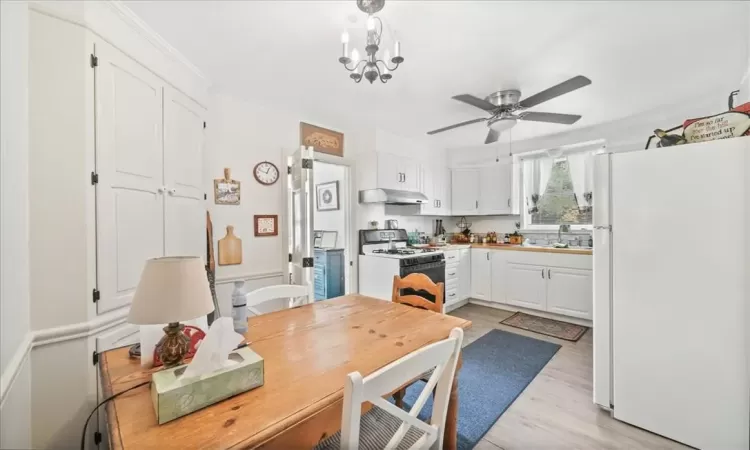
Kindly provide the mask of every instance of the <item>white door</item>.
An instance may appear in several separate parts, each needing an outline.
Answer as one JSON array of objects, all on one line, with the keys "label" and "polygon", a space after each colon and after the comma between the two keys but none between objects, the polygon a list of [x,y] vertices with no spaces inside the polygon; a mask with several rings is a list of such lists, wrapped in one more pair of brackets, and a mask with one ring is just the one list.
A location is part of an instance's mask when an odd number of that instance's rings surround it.
[{"label": "white door", "polygon": [[462,300],[468,299],[471,295],[471,249],[463,249],[459,251],[459,284],[458,289],[459,295],[459,299]]},{"label": "white door", "polygon": [[490,301],[491,297],[491,271],[490,250],[471,249],[471,297],[481,300]]},{"label": "white door", "polygon": [[97,284],[101,298],[97,303],[98,314],[109,311],[130,303],[145,261],[164,254],[164,213],[162,123],[162,82],[149,71],[103,41],[96,43],[96,52],[99,63],[95,72],[96,106],[96,170],[99,178],[96,188],[97,246]]},{"label": "white door", "polygon": [[491,251],[491,266],[492,270],[491,279],[491,292],[492,294],[491,301],[501,303],[507,303],[508,291],[508,281],[509,275],[508,260],[507,260],[509,251]]},{"label": "white door", "polygon": [[511,180],[512,164],[507,164],[496,163],[490,166],[480,169],[479,177],[480,181],[479,196],[479,214],[487,215],[500,214],[509,214],[512,212],[511,199]]},{"label": "white door", "polygon": [[419,191],[425,195],[428,200],[420,206],[420,214],[425,215],[436,215],[438,211],[438,204],[437,193],[435,189],[435,167],[431,165],[425,164],[420,167],[420,187]]},{"label": "white door", "polygon": [[289,173],[287,178],[288,194],[288,231],[289,253],[291,257],[289,263],[289,283],[310,287],[308,303],[314,302],[313,283],[314,260],[313,249],[313,230],[314,222],[313,211],[314,207],[313,160],[314,153],[312,147],[300,147],[288,160]]},{"label": "white door", "polygon": [[204,132],[203,109],[181,93],[170,87],[165,87],[164,104],[164,177],[166,189],[165,204],[165,222],[164,235],[166,256],[202,256],[205,260],[206,248],[205,211],[204,195],[202,183],[202,167],[204,140]]},{"label": "white door", "polygon": [[[747,449],[750,436],[750,378],[748,374],[748,340],[747,263],[750,191],[747,179],[750,174],[750,139],[745,137],[612,155],[613,328],[614,416],[618,419],[697,448],[708,449]],[[726,242],[695,242],[696,237],[706,234],[706,221],[717,221]],[[669,239],[643,239],[656,229],[669,230]]]},{"label": "white door", "polygon": [[453,169],[451,172],[452,210],[452,214],[457,215],[476,215],[479,204],[479,171],[475,169]]},{"label": "white door", "polygon": [[519,264],[508,262],[508,276],[507,303],[531,309],[546,310],[546,290],[547,268],[543,266],[527,265]]},{"label": "white door", "polygon": [[403,185],[404,176],[400,168],[400,162],[397,156],[386,153],[377,153],[377,187],[383,189],[404,190]]},{"label": "white door", "polygon": [[547,269],[546,311],[550,312],[585,319],[592,320],[593,276],[592,271],[588,270],[565,268],[552,268]]},{"label": "white door", "polygon": [[593,329],[593,394],[595,403],[609,409],[611,403],[611,232],[609,228],[611,223],[610,216],[610,154],[601,154],[594,157],[595,162],[593,202],[593,236],[594,246],[596,250],[593,255],[593,320],[596,325]]},{"label": "white door", "polygon": [[399,189],[409,191],[419,191],[419,166],[416,161],[410,158],[400,157],[399,165],[403,180]]}]

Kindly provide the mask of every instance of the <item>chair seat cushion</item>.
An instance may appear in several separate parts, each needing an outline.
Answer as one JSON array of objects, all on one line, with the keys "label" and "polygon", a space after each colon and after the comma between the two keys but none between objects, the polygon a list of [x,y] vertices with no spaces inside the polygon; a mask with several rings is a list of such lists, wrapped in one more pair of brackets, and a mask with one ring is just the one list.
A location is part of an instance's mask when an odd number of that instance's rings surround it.
[{"label": "chair seat cushion", "polygon": [[[402,421],[377,406],[373,406],[373,408],[365,414],[361,416],[360,428],[359,445],[359,450],[381,450],[385,448],[402,423]],[[414,427],[410,427],[397,449],[407,449],[414,445],[424,432]],[[336,450],[340,449],[341,431],[327,438],[316,446],[314,450]]]}]

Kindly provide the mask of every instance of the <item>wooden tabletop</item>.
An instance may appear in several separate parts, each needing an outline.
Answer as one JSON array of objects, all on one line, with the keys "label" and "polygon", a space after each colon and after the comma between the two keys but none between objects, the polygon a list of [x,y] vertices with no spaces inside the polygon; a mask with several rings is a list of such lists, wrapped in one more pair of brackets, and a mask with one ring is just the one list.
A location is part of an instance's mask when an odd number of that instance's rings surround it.
[{"label": "wooden tabletop", "polygon": [[[273,442],[286,431],[295,427],[299,429],[313,416],[329,411],[339,414],[346,374],[355,371],[367,375],[409,353],[430,343],[446,338],[454,327],[469,328],[471,321],[358,295],[351,295],[251,318],[246,338],[251,342],[250,347],[265,359],[265,385],[162,425],[157,424],[148,386],[139,387],[107,404],[110,449],[177,448],[253,448]],[[108,396],[149,379],[153,370],[141,370],[138,360],[129,359],[127,347],[103,353],[100,360],[104,395]],[[322,436],[314,436],[315,443]]]}]

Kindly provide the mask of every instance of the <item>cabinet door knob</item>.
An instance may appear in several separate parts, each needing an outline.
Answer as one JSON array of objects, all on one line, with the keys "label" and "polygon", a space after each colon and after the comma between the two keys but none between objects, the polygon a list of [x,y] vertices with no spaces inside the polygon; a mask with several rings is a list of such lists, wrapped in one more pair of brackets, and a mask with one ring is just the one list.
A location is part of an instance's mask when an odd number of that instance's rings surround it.
[{"label": "cabinet door knob", "polygon": [[158,193],[164,193],[166,191],[166,187],[165,186],[161,186],[157,189]]},{"label": "cabinet door knob", "polygon": [[507,201],[507,206],[510,207],[511,205],[511,200],[509,197]]},{"label": "cabinet door knob", "polygon": [[172,188],[173,189],[169,189],[169,191],[168,191],[170,195],[174,196],[176,193],[176,189]]},{"label": "cabinet door knob", "polygon": [[543,279],[545,278],[544,273],[544,269],[541,270],[541,275]]},{"label": "cabinet door knob", "polygon": [[547,275],[548,279],[551,279],[551,269],[548,269]]}]

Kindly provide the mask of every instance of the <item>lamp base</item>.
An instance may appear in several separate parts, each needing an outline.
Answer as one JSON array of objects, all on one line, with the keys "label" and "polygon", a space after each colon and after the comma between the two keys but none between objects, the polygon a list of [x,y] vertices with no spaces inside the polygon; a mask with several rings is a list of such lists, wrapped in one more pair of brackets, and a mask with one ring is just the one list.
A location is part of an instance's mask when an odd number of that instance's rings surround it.
[{"label": "lamp base", "polygon": [[163,328],[165,334],[157,345],[157,351],[160,359],[166,368],[177,366],[182,364],[183,360],[189,349],[190,339],[183,334],[184,325],[174,322]]}]

